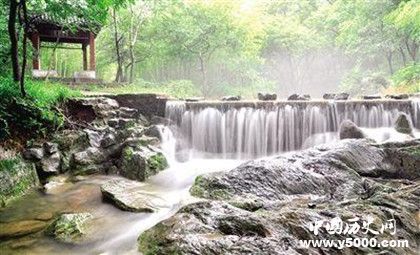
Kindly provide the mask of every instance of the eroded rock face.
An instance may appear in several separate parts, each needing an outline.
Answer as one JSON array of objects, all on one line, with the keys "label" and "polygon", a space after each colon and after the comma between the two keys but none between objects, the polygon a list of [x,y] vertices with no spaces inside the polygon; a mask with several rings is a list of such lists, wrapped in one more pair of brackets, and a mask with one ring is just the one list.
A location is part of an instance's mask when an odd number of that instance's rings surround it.
[{"label": "eroded rock face", "polygon": [[49,227],[48,225],[47,234],[51,236],[55,239],[61,242],[68,243],[72,243],[72,244],[81,242],[87,231],[89,221],[94,217],[89,213],[73,213],[69,214],[61,214]]},{"label": "eroded rock face", "polygon": [[304,249],[298,246],[297,240],[324,239],[367,238],[378,237],[371,233],[366,234],[362,231],[344,235],[331,235],[323,227],[317,236],[309,228],[309,224],[319,220],[330,221],[335,218],[343,220],[359,217],[361,225],[369,217],[373,217],[372,229],[378,229],[394,216],[398,225],[395,236],[386,231],[380,235],[384,239],[408,239],[410,248],[388,248],[388,252],[396,254],[416,254],[419,245],[416,239],[419,233],[417,225],[420,200],[420,167],[420,140],[398,143],[375,144],[365,139],[343,140],[335,144],[322,145],[308,150],[248,162],[228,172],[209,174],[198,177],[190,191],[194,195],[212,200],[187,205],[175,215],[142,234],[139,239],[139,250],[145,254],[315,254],[368,254],[376,251],[371,248],[346,248],[339,250],[325,247]]},{"label": "eroded rock face", "polygon": [[362,130],[355,124],[351,121],[349,120],[345,120],[340,124],[339,133],[339,138],[342,139],[361,139],[366,137]]}]

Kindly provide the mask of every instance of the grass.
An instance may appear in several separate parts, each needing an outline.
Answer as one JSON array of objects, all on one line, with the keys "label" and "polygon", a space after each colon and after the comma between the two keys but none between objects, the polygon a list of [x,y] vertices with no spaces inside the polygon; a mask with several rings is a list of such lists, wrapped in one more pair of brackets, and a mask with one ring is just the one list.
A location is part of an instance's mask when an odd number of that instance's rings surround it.
[{"label": "grass", "polygon": [[9,77],[0,77],[0,110],[0,146],[3,142],[10,141],[19,141],[18,144],[22,144],[31,139],[50,134],[64,123],[64,119],[62,114],[54,108],[69,98],[81,95],[79,91],[71,89],[64,85],[41,81],[27,80],[25,83],[25,88],[28,95],[24,98],[21,96],[19,86]]},{"label": "grass", "polygon": [[[46,82],[44,81],[26,80],[25,87],[27,94],[28,99],[31,99],[37,105],[43,107],[48,107],[63,102],[65,99],[82,95],[80,91],[72,89],[64,85],[57,83]],[[7,77],[0,77],[0,97],[3,98],[17,97],[15,98],[21,97],[20,91],[17,84],[13,82],[11,78]]]},{"label": "grass", "polygon": [[202,95],[198,87],[188,80],[177,80],[165,83],[159,84],[143,81],[139,81],[138,83],[130,84],[124,84],[112,85],[104,87],[97,86],[89,88],[90,91],[101,93],[121,94],[132,93],[136,94],[139,93],[143,93],[164,94],[172,97],[179,98],[198,97]]}]

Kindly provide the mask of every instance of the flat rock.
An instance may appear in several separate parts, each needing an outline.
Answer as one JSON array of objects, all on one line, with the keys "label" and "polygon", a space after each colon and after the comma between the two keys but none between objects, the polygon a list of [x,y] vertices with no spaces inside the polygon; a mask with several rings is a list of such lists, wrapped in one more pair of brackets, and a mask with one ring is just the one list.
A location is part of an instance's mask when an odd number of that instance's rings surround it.
[{"label": "flat rock", "polygon": [[38,232],[44,229],[47,225],[47,223],[41,220],[23,220],[25,221],[20,221],[5,223],[0,223],[0,239],[7,239],[9,238],[22,236]]},{"label": "flat rock", "polygon": [[151,213],[156,211],[160,207],[166,207],[166,203],[164,199],[151,192],[144,190],[145,184],[134,181],[123,179],[119,179],[117,180],[112,180],[107,182],[101,186],[101,191],[104,198],[108,200],[117,207],[124,211],[141,212]]}]

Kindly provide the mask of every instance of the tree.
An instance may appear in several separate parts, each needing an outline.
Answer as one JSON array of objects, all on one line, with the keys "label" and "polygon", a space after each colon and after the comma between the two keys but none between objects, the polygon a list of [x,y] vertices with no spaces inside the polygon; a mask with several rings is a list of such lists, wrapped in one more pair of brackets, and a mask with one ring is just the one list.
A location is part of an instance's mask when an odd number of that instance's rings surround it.
[{"label": "tree", "polygon": [[235,22],[232,14],[233,8],[227,4],[219,4],[216,2],[202,2],[195,1],[188,3],[181,3],[172,6],[161,15],[159,21],[159,27],[166,28],[160,31],[161,37],[166,39],[168,44],[169,54],[186,59],[197,59],[201,76],[201,88],[203,95],[208,96],[212,90],[208,83],[208,66],[215,54],[221,53],[227,56],[234,54],[238,54],[245,48],[243,44],[247,41],[245,29]]}]

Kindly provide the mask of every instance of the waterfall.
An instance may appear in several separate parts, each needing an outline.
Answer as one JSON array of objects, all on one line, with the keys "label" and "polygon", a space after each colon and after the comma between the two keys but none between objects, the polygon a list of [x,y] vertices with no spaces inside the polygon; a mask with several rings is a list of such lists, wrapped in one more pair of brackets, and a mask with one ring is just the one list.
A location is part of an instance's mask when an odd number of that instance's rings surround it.
[{"label": "waterfall", "polygon": [[222,103],[216,104],[172,102],[167,102],[166,117],[173,121],[180,136],[185,141],[183,145],[195,151],[217,154],[230,158],[254,158],[286,151],[298,150],[311,144],[328,139],[324,137],[316,137],[316,134],[330,134],[326,137],[332,137],[337,133],[340,123],[346,119],[350,119],[359,126],[369,128],[388,127],[392,126],[399,112],[404,112],[411,116],[412,122],[419,128],[420,103],[407,101],[364,101],[332,102],[322,101],[302,103],[292,102],[280,102],[276,104],[257,105],[254,107],[237,103]]}]

